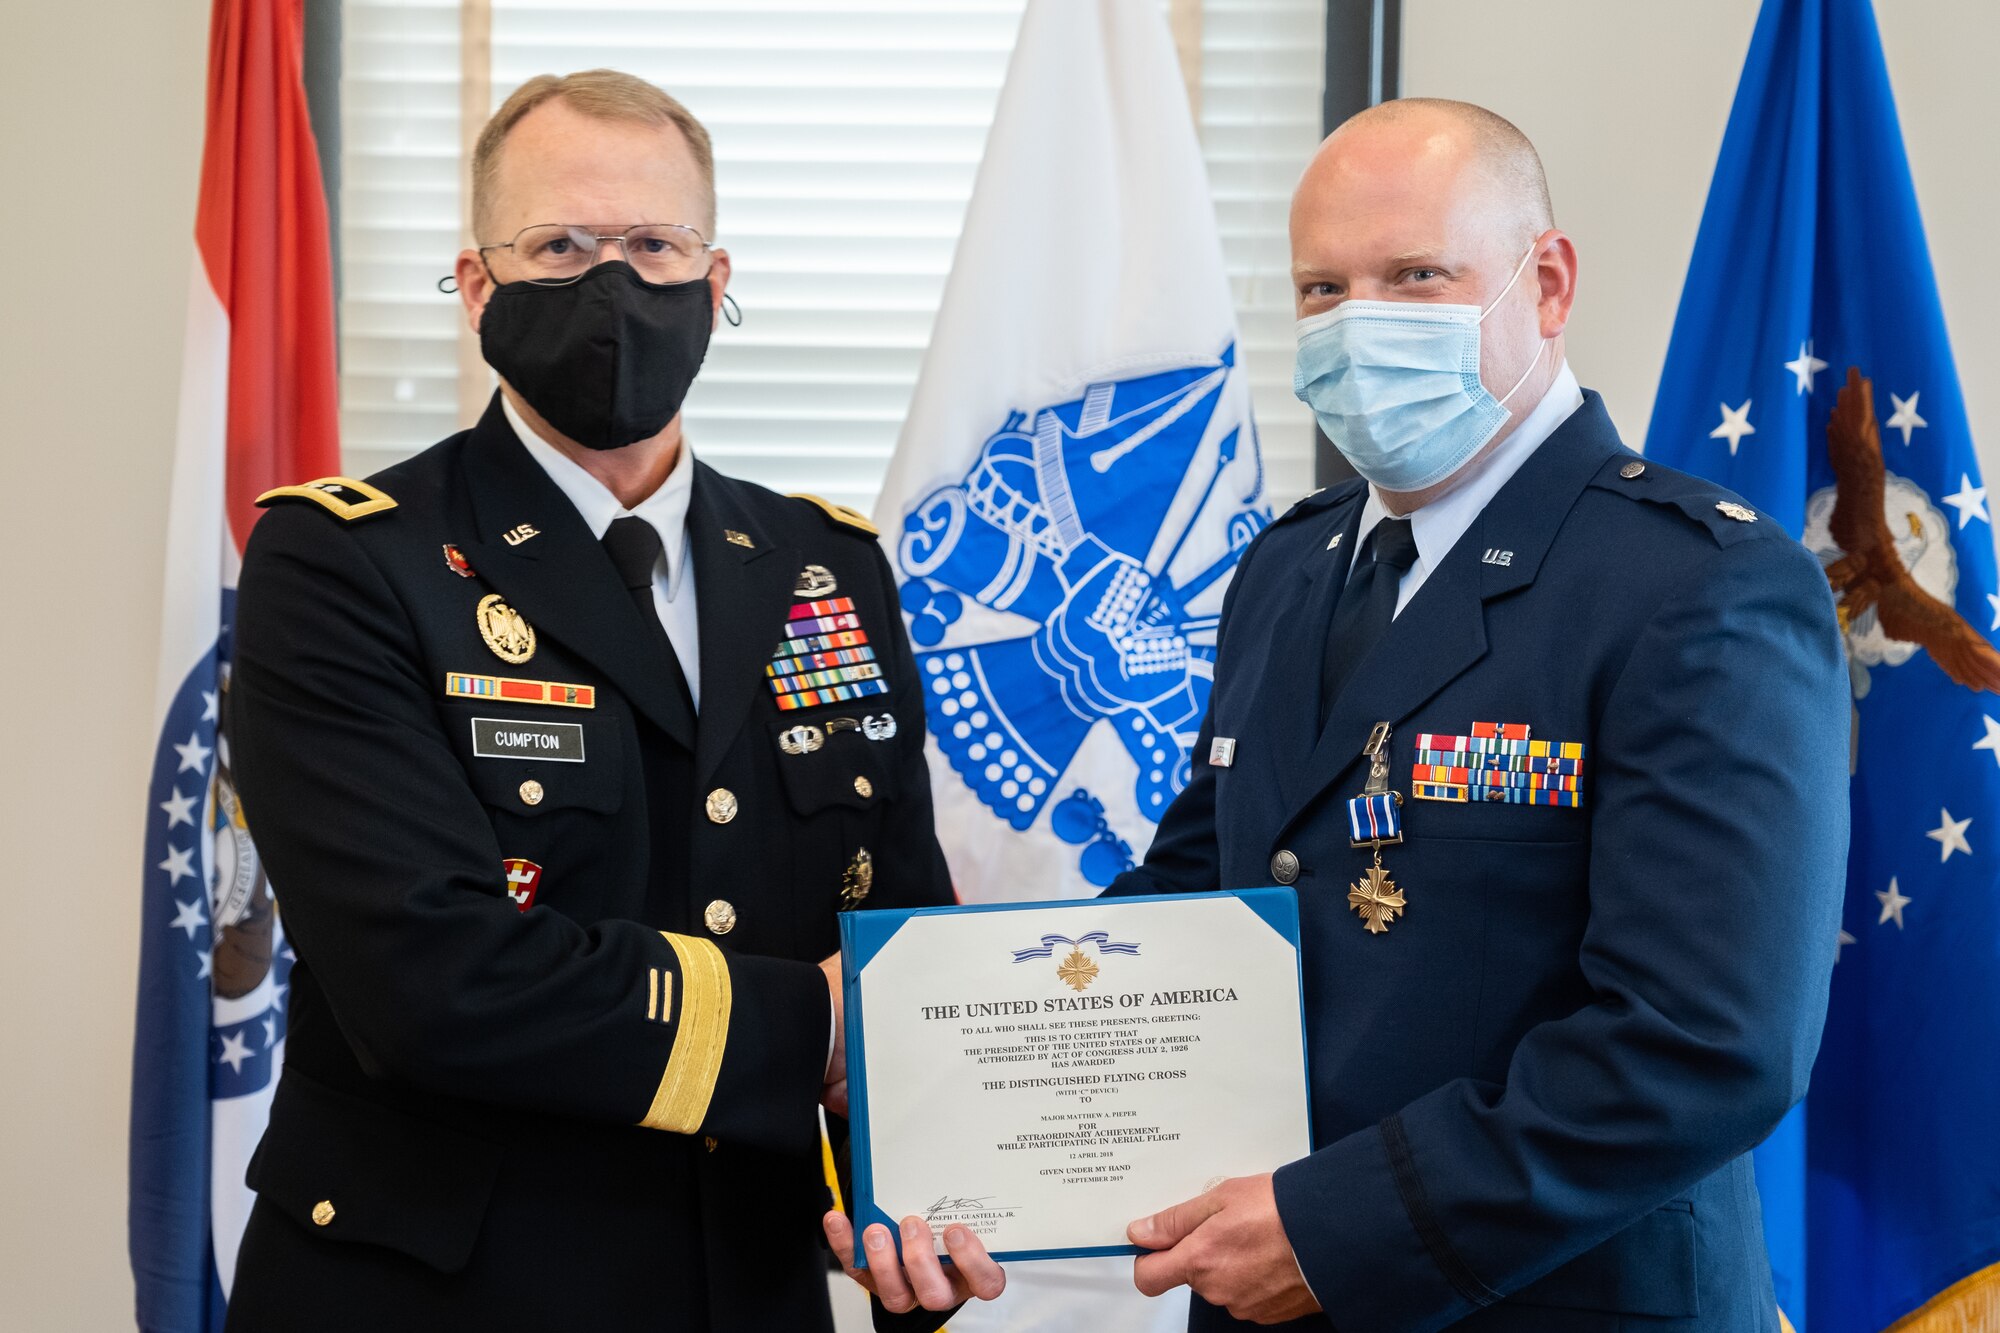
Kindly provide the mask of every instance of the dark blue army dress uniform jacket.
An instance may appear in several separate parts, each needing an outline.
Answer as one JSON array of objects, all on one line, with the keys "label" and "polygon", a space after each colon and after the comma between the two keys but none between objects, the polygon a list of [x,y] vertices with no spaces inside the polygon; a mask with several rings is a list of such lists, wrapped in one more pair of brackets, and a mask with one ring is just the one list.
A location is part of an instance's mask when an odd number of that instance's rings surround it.
[{"label": "dark blue army dress uniform jacket", "polygon": [[[1292,1326],[1366,1333],[1453,1329],[1531,1333],[1760,1333],[1778,1327],[1749,1152],[1804,1093],[1827,1003],[1847,847],[1848,692],[1832,597],[1817,561],[1775,524],[1711,484],[1639,459],[1621,445],[1598,397],[1592,393],[1496,494],[1321,715],[1319,647],[1348,570],[1366,490],[1355,481],[1310,497],[1263,533],[1242,561],[1224,610],[1213,694],[1191,783],[1168,811],[1145,863],[1113,886],[1119,892],[1197,891],[1286,880],[1299,894],[1314,1152],[1275,1173],[1276,1202],[1302,1271],[1327,1313]],[[1378,935],[1348,904],[1373,855],[1351,844],[1346,802],[1367,783],[1363,744],[1380,722],[1390,723],[1391,789],[1401,793],[1405,842],[1380,849],[1406,909]],[[1480,723],[1551,746],[1538,765],[1489,754],[1425,771],[1445,800],[1417,799],[1418,762],[1470,743]],[[1196,1300],[1192,1329],[1231,1327],[1229,1316]],[[1229,766],[1204,765],[1216,737],[1236,740]]]},{"label": "dark blue army dress uniform jacket", "polygon": [[[932,827],[921,700],[888,566],[865,522],[807,499],[783,497],[696,464],[687,522],[698,591],[700,705],[697,718],[650,626],[578,512],[519,442],[495,402],[479,425],[372,479],[278,496],[256,527],[244,563],[225,728],[245,808],[295,954],[284,1074],[248,1180],[257,1194],[228,1310],[230,1330],[569,1330],[710,1333],[831,1328],[820,1216],[827,1204],[816,1108],[830,1035],[830,1005],[818,961],[836,950],[840,909],[949,902],[949,879]],[[823,670],[809,682],[793,669],[805,645]],[[937,1314],[894,1326],[935,1328]]]}]

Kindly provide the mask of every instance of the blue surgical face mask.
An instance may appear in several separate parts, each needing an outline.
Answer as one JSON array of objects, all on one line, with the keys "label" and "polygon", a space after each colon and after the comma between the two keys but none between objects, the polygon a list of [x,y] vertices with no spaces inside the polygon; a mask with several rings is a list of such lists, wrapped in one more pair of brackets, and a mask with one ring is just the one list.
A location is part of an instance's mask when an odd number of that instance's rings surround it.
[{"label": "blue surgical face mask", "polygon": [[1508,419],[1507,403],[1539,363],[1540,349],[1512,390],[1496,401],[1480,379],[1480,324],[1508,293],[1534,253],[1532,246],[1494,302],[1487,306],[1347,299],[1328,312],[1299,321],[1294,391],[1313,411],[1326,435],[1361,476],[1386,491],[1418,492],[1451,476],[1478,453]]}]

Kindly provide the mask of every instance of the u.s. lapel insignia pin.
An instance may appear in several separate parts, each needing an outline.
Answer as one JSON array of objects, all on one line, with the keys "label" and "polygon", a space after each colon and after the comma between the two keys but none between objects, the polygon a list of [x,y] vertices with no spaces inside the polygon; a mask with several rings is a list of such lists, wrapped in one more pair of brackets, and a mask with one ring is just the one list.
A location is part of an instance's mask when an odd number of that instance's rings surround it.
[{"label": "u.s. lapel insignia pin", "polygon": [[813,600],[823,598],[837,591],[837,582],[830,570],[819,564],[808,564],[800,572],[794,590],[794,596],[802,599]]},{"label": "u.s. lapel insignia pin", "polygon": [[533,628],[497,594],[489,594],[479,601],[476,613],[479,630],[488,647],[505,662],[518,665],[529,661],[536,649],[536,636]]},{"label": "u.s. lapel insignia pin", "polygon": [[737,530],[725,529],[723,534],[726,541],[731,544],[746,548],[754,549],[754,543],[748,535]]},{"label": "u.s. lapel insignia pin", "polygon": [[539,530],[531,524],[522,523],[501,534],[509,546],[518,546],[530,539],[539,535]]}]

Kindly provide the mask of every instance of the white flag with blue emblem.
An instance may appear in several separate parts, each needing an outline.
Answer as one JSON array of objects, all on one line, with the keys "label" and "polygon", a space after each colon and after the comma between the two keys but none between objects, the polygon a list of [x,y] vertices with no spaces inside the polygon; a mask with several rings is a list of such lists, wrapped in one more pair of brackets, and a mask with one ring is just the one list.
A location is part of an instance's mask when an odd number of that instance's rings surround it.
[{"label": "white flag with blue emblem", "polygon": [[1216,624],[1229,572],[1270,513],[1216,222],[1179,68],[1158,5],[1120,0],[1029,2],[919,382],[876,513],[901,581],[903,607],[925,684],[939,822],[960,897],[967,901],[1091,896],[1143,854],[1163,811],[1189,779],[1191,750],[1211,689]]},{"label": "white flag with blue emblem", "polygon": [[[1148,0],[1029,0],[917,390],[876,513],[900,580],[903,607],[925,689],[938,828],[961,901],[1090,897],[1142,857],[1167,806],[1189,780],[1193,745],[1212,688],[1215,630],[1229,573],[1271,515],[1214,211],[1182,77],[1160,7]],[[1148,1303],[1132,1289],[1129,1258],[1018,1265],[996,1307],[970,1306],[951,1322],[955,1333],[987,1328],[1184,1328],[1185,1295]]]}]

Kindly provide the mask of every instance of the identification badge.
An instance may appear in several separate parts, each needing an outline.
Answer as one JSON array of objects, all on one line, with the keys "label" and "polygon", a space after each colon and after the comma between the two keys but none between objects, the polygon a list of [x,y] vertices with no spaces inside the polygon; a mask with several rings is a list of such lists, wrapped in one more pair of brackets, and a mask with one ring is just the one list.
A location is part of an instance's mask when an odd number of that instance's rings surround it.
[{"label": "identification badge", "polygon": [[564,762],[584,762],[586,756],[582,724],[473,717],[471,721],[474,755],[483,758],[530,759]]}]

